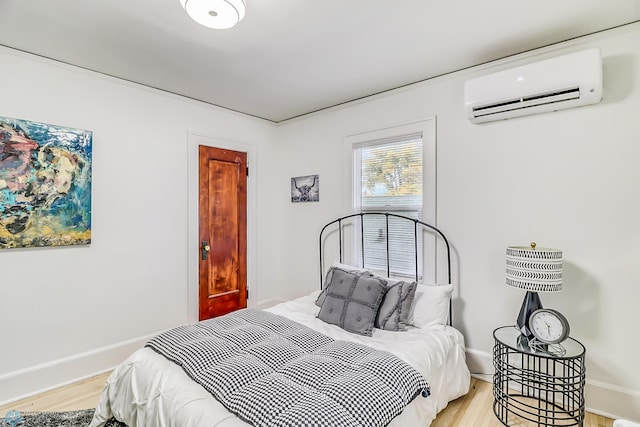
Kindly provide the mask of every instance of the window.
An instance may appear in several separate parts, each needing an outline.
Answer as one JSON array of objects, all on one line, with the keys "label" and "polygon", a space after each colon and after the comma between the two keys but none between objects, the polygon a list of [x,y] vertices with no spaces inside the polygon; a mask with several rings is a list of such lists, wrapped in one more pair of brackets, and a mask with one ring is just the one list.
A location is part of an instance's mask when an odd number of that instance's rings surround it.
[{"label": "window", "polygon": [[[354,206],[358,211],[369,212],[388,212],[422,220],[423,198],[423,150],[422,133],[353,144],[354,174]],[[370,269],[388,272],[395,277],[422,278],[422,268],[419,258],[416,266],[414,238],[414,229],[411,223],[389,216],[389,257],[387,261],[387,246],[386,241],[387,225],[385,216],[366,217],[364,241],[366,250],[364,254],[364,266]],[[421,235],[418,235],[418,248],[422,247]]]},{"label": "window", "polygon": [[[428,120],[411,124],[350,136],[345,139],[351,163],[349,172],[352,182],[350,195],[351,205],[356,212],[387,212],[418,219],[435,225],[435,120]],[[417,258],[413,224],[389,216],[389,261],[387,257],[386,235],[387,231],[386,216],[380,215],[365,219],[368,223],[364,224],[365,235],[349,243],[348,260],[356,265],[386,273],[388,267],[390,276],[415,279],[417,273],[419,281],[430,282],[435,281],[435,268],[429,267],[428,277],[424,277],[424,259],[433,260],[432,254],[424,255],[424,251],[430,252],[436,248],[426,245],[428,236],[418,235],[417,249],[419,253]],[[364,244],[364,260],[360,259],[362,241]]]}]

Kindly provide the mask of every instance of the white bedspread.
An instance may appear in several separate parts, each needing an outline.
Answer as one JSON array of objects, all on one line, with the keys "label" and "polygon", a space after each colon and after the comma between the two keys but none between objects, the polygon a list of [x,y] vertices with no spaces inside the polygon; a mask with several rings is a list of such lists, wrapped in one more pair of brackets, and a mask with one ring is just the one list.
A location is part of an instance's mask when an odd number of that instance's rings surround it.
[{"label": "white bedspread", "polygon": [[[144,348],[137,351],[115,369],[107,381],[90,427],[100,427],[112,416],[132,427],[188,427],[205,426],[228,427],[247,426],[249,425],[230,413],[205,390],[189,378],[179,366],[148,348]],[[319,308],[314,304],[318,291],[310,295],[272,307],[267,311],[284,316],[314,329],[335,339],[360,342],[374,348],[391,352],[419,370],[430,383],[432,395],[426,399],[419,396],[391,423],[390,427],[417,426],[428,426],[440,410],[444,409],[449,401],[468,393],[470,375],[465,362],[464,338],[456,329],[446,326],[432,326],[428,328],[412,328],[405,332],[392,332],[375,329],[372,337],[359,336],[345,331],[336,326],[327,324],[316,318]]]}]

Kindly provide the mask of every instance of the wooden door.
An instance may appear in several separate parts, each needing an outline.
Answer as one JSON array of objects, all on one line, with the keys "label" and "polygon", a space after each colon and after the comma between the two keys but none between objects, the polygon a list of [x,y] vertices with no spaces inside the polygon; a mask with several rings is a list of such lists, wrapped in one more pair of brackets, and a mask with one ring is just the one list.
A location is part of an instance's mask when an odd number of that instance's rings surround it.
[{"label": "wooden door", "polygon": [[200,237],[199,264],[199,319],[203,320],[225,314],[247,306],[246,263],[246,209],[247,157],[245,153],[199,145],[199,233]]}]

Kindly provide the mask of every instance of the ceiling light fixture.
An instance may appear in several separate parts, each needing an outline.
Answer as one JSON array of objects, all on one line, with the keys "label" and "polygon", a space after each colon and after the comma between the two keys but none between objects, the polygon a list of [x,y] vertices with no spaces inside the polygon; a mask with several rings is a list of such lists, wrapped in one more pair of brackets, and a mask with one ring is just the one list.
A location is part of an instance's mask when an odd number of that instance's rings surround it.
[{"label": "ceiling light fixture", "polygon": [[245,0],[179,0],[182,6],[190,17],[198,23],[204,26],[215,29],[227,29],[233,27],[243,19],[245,15]]}]

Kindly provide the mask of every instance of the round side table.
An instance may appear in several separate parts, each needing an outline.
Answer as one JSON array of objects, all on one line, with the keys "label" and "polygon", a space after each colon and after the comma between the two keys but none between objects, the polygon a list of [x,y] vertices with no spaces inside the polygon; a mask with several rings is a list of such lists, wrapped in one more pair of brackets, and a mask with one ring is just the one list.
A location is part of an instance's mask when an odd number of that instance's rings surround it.
[{"label": "round side table", "polygon": [[531,349],[514,326],[503,326],[493,331],[494,340],[493,359],[495,371],[493,378],[494,414],[507,427],[514,416],[535,423],[539,426],[583,426],[585,414],[584,388],[586,375],[585,362],[585,347],[575,339],[569,338],[560,344],[566,349],[565,355],[559,356]]}]

